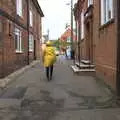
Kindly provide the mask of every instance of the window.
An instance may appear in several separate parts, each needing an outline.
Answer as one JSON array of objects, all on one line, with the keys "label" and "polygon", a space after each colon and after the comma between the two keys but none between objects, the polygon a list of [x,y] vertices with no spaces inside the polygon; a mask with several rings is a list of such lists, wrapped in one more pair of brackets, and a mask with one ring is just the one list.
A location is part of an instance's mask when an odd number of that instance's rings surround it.
[{"label": "window", "polygon": [[30,26],[33,26],[33,14],[31,9],[30,12]]},{"label": "window", "polygon": [[101,25],[105,24],[106,23],[112,19],[113,17],[113,0],[101,0]]},{"label": "window", "polygon": [[29,36],[29,51],[33,51],[34,49],[34,42],[33,35],[31,33]]},{"label": "window", "polygon": [[15,28],[15,46],[16,52],[22,52],[22,48],[21,35],[21,31],[17,28]]},{"label": "window", "polygon": [[93,0],[88,0],[88,7],[93,4]]},{"label": "window", "polygon": [[71,37],[67,37],[67,42],[70,43],[71,41]]},{"label": "window", "polygon": [[22,0],[16,0],[16,7],[17,15],[22,16]]},{"label": "window", "polygon": [[84,39],[84,12],[82,10],[81,17],[81,39]]}]

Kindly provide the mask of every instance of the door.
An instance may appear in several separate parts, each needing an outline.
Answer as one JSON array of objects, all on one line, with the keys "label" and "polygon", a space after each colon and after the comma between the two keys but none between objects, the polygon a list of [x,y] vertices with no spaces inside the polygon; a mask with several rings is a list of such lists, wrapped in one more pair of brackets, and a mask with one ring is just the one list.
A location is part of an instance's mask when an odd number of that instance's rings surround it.
[{"label": "door", "polygon": [[37,51],[36,46],[36,40],[34,40],[34,60],[36,60],[36,49]]}]

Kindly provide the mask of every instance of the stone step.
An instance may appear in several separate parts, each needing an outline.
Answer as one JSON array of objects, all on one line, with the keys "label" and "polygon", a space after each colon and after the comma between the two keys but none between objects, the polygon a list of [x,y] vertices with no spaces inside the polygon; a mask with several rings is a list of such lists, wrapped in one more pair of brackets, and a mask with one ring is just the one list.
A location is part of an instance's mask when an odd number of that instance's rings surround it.
[{"label": "stone step", "polygon": [[72,70],[75,72],[79,72],[79,68],[75,65],[71,65]]},{"label": "stone step", "polygon": [[95,69],[90,68],[92,69],[89,68],[88,70],[87,68],[85,69],[81,69],[79,68],[75,65],[71,65],[72,70],[76,73],[77,72],[95,72]]},{"label": "stone step", "polygon": [[77,67],[84,68],[94,68],[96,66],[92,64],[85,64],[76,62],[75,64]]},{"label": "stone step", "polygon": [[91,63],[90,60],[81,60],[82,63],[86,64],[90,64]]}]

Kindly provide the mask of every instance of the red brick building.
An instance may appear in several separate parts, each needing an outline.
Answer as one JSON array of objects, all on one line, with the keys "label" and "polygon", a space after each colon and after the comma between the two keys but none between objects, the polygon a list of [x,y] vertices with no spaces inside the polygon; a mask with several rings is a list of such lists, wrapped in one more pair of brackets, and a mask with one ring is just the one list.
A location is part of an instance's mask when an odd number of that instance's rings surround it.
[{"label": "red brick building", "polygon": [[39,58],[40,56],[40,41],[42,34],[41,29],[41,17],[43,17],[44,16],[42,11],[39,5],[37,0],[0,0],[0,77],[3,77],[14,71],[19,68],[28,64],[35,59]]},{"label": "red brick building", "polygon": [[74,12],[76,24],[77,38],[77,51],[76,51],[78,55],[77,55],[80,60],[84,60],[82,59],[88,60],[93,64],[95,64],[96,68],[96,75],[101,79],[102,79],[115,90],[116,90],[116,80],[117,56],[117,27],[115,7],[116,5],[116,0],[78,0],[77,4],[75,6]]},{"label": "red brick building", "polygon": [[[68,43],[69,46],[71,43],[71,30],[68,26],[65,31],[61,36],[60,38],[60,42],[64,42]],[[77,41],[76,40],[76,36],[74,31],[73,33],[73,42]],[[63,47],[63,49],[64,49],[64,48]],[[66,49],[66,48],[65,47],[65,49]]]}]

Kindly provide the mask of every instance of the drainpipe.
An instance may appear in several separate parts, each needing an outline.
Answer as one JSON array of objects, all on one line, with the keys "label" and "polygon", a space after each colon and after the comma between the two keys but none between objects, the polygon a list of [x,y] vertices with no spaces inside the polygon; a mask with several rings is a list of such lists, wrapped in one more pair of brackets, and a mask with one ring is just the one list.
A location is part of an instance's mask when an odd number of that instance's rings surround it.
[{"label": "drainpipe", "polygon": [[2,76],[0,77],[4,77],[5,75],[5,68],[4,64],[5,66],[4,61],[5,63],[4,54],[4,23],[5,22],[1,21],[2,26],[1,30],[3,31],[1,31],[2,35],[1,34],[2,39],[1,37],[2,43]]},{"label": "drainpipe", "polygon": [[77,20],[79,20],[79,24],[78,27],[79,25],[78,30],[78,56],[79,62],[79,66],[80,68],[81,56],[81,47],[80,49],[81,43],[81,30],[80,25],[81,17]]},{"label": "drainpipe", "polygon": [[[78,40],[79,38],[78,42],[79,54],[79,67],[81,68],[80,64],[81,62],[81,56],[82,58],[81,52],[82,54],[81,49],[81,39],[82,41],[81,36],[81,15],[82,11],[81,7],[82,8],[80,4],[80,7],[78,14],[79,27],[77,28],[79,29],[78,32],[79,36],[78,34]],[[82,5],[82,2],[81,3]],[[79,16],[80,16],[80,17],[79,18]]]},{"label": "drainpipe", "polygon": [[73,0],[71,0],[71,58],[74,62],[74,54],[73,41]]},{"label": "drainpipe", "polygon": [[[75,18],[76,29],[75,34],[76,32],[76,37],[75,46],[78,47],[76,45],[78,44],[77,35],[78,35],[77,30],[77,20]],[[79,49],[76,49],[75,51],[75,56],[74,61],[75,59],[74,64],[77,60],[76,58],[77,56],[76,55],[78,55],[77,50]],[[76,54],[76,53],[77,53],[77,54]]]},{"label": "drainpipe", "polygon": [[116,4],[117,12],[116,10],[117,16],[117,68],[116,81],[117,92],[117,96],[120,97],[120,13],[119,15],[120,11],[120,0],[117,0]]},{"label": "drainpipe", "polygon": [[27,0],[27,25],[28,37],[28,45],[27,58],[27,63],[29,66],[29,25],[30,27],[29,22],[30,22],[29,17],[29,0]]}]

